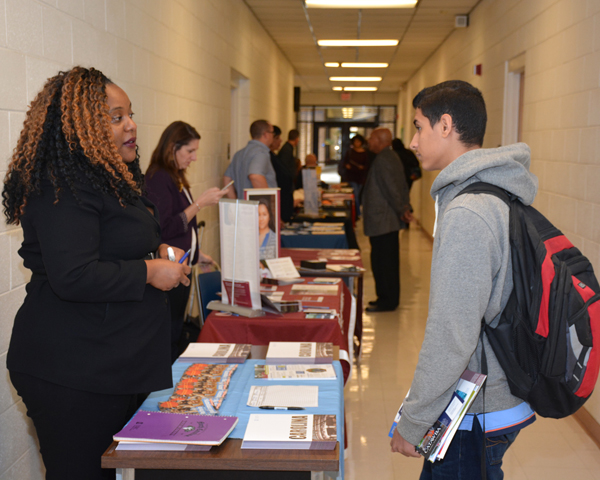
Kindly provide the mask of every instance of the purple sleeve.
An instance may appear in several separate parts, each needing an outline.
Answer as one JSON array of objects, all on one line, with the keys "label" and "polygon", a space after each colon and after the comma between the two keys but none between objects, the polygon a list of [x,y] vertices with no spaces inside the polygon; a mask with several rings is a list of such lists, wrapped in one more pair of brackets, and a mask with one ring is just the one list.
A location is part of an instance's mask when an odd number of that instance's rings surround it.
[{"label": "purple sleeve", "polygon": [[158,209],[162,234],[162,241],[167,243],[171,239],[183,235],[188,229],[188,222],[184,212],[185,208],[181,203],[180,198],[181,194],[178,190],[176,185],[167,173],[159,169],[152,177],[146,179],[147,198],[155,204]]}]

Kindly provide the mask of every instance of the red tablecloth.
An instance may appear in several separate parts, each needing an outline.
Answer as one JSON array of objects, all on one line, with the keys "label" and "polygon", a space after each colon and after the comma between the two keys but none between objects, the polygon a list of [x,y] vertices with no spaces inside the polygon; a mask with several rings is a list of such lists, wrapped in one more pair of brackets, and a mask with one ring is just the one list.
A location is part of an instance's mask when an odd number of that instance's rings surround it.
[{"label": "red tablecloth", "polygon": [[[339,272],[340,278],[353,277],[358,277],[357,299],[356,320],[354,331],[355,341],[358,343],[354,346],[356,357],[360,356],[360,350],[362,342],[362,335],[363,327],[362,316],[363,308],[362,303],[363,299],[364,269],[359,250],[340,250],[322,249],[300,248],[280,248],[279,257],[291,257],[296,267],[300,267],[301,260],[316,260],[320,258],[326,258],[328,264],[350,264],[360,268],[360,272]],[[340,260],[336,259],[345,256],[358,256],[358,260]],[[301,275],[307,275],[300,270]],[[330,276],[333,272],[327,272]],[[314,272],[309,275],[315,275]]]},{"label": "red tablecloth", "polygon": [[344,282],[339,282],[338,296],[323,296],[323,302],[310,301],[318,296],[290,295],[291,285],[277,287],[284,292],[283,300],[302,300],[303,305],[316,305],[329,308],[335,308],[340,314],[340,319],[306,319],[304,312],[287,313],[280,317],[272,315],[251,318],[224,314],[214,311],[209,314],[203,326],[197,341],[209,343],[246,343],[256,345],[267,345],[271,341],[293,341],[330,342],[340,347],[340,359],[346,381],[350,372],[350,361],[347,334],[350,319],[351,301],[350,293]]}]

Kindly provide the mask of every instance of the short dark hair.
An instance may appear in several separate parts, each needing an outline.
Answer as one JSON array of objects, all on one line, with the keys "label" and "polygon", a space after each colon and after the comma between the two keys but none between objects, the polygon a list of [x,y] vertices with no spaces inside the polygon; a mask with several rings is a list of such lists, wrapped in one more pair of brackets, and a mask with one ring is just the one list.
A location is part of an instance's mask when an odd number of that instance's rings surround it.
[{"label": "short dark hair", "polygon": [[281,128],[275,125],[273,125],[274,137],[281,136],[282,131]]},{"label": "short dark hair", "polygon": [[360,134],[357,134],[352,137],[351,142],[352,144],[354,141],[355,140],[359,140],[361,143],[361,145],[365,145],[366,141],[364,137]]},{"label": "short dark hair", "polygon": [[447,114],[451,116],[461,142],[468,146],[482,146],[486,128],[487,118],[485,103],[481,92],[470,84],[459,80],[450,80],[422,90],[413,98],[413,105],[415,109],[419,108],[424,116],[428,119],[432,127],[439,121],[442,115]]},{"label": "short dark hair", "polygon": [[262,120],[257,120],[252,123],[250,127],[250,133],[252,139],[260,139],[264,133],[270,130],[270,125],[268,121],[260,119]]},{"label": "short dark hair", "polygon": [[289,131],[288,136],[288,141],[293,141],[297,139],[300,135],[299,131],[295,129],[293,129]]}]

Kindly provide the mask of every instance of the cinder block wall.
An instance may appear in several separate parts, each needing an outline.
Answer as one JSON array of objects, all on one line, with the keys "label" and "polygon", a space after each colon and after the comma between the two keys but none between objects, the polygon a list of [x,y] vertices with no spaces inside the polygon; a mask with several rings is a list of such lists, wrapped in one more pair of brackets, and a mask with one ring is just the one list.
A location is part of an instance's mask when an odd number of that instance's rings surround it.
[{"label": "cinder block wall", "polygon": [[[293,108],[294,73],[292,67],[241,0],[0,0],[0,175],[4,178],[10,156],[19,134],[27,107],[47,78],[75,65],[92,66],[101,70],[127,92],[132,102],[138,129],[138,141],[144,171],[162,130],[172,121],[183,120],[195,126],[202,136],[197,162],[190,168],[189,175],[195,197],[207,188],[221,184],[222,175],[227,165],[227,146],[230,141],[231,81],[233,69],[249,81],[242,128],[247,131],[250,121],[266,117],[286,131],[295,127]],[[0,480],[42,479],[44,475],[35,440],[35,435],[21,401],[10,384],[6,367],[6,353],[15,314],[23,300],[29,275],[17,253],[23,236],[20,228],[8,227],[0,221],[0,373]],[[202,211],[198,218],[205,220],[207,226],[203,239],[203,251],[219,259],[218,211],[214,207]]]}]

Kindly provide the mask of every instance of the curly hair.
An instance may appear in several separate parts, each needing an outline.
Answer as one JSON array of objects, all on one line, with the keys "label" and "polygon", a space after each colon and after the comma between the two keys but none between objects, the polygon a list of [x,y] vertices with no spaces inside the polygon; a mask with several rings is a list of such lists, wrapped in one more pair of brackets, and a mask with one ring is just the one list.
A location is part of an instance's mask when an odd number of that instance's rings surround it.
[{"label": "curly hair", "polygon": [[4,181],[3,200],[4,213],[8,223],[18,225],[27,205],[30,196],[41,193],[42,180],[49,180],[54,189],[55,203],[59,201],[62,189],[67,188],[79,199],[75,184],[77,180],[86,179],[96,191],[115,196],[122,206],[133,201],[142,192],[143,178],[139,164],[139,157],[128,165],[124,163],[113,140],[106,89],[113,82],[99,71],[92,68],[74,67],[71,71],[61,72],[48,80],[29,108]]},{"label": "curly hair", "polygon": [[190,186],[185,175],[185,170],[180,170],[176,163],[175,156],[177,151],[194,140],[200,140],[200,135],[194,127],[183,121],[175,121],[168,126],[163,132],[155,149],[152,154],[149,166],[146,172],[146,176],[150,178],[160,169],[165,170],[181,192],[183,186],[189,190]]}]

